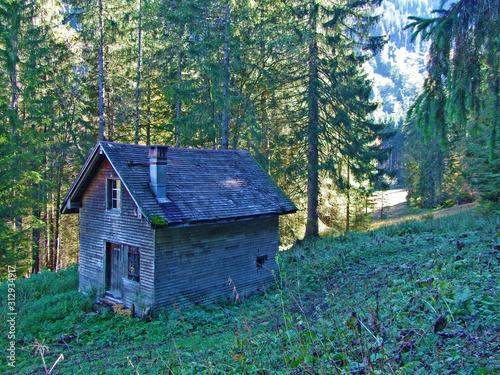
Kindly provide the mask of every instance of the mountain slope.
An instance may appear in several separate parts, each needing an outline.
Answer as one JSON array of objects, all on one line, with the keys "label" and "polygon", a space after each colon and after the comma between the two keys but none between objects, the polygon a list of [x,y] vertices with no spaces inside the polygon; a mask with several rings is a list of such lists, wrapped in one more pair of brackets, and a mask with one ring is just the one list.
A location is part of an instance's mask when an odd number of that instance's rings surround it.
[{"label": "mountain slope", "polygon": [[[1,362],[0,369],[4,373],[45,374],[40,349],[49,367],[63,353],[65,359],[57,363],[54,372],[78,374],[97,373],[116,374],[129,373],[152,374],[242,374],[246,373],[291,374],[313,373],[334,374],[364,373],[385,374],[403,373],[422,374],[434,373],[479,374],[495,373],[500,367],[500,359],[496,354],[500,339],[500,304],[498,280],[500,276],[500,217],[484,208],[480,211],[418,222],[411,221],[370,232],[325,238],[314,242],[304,242],[291,250],[280,254],[280,275],[276,275],[276,285],[267,287],[265,293],[245,299],[238,298],[235,284],[235,300],[208,305],[162,311],[150,320],[119,316],[76,293],[76,268],[60,273],[47,272],[16,282],[17,309],[16,366],[14,370]],[[1,329],[7,333],[9,323],[5,317],[0,322]],[[5,297],[0,303],[1,311],[7,311]],[[7,295],[6,284],[1,284],[0,293]]]}]

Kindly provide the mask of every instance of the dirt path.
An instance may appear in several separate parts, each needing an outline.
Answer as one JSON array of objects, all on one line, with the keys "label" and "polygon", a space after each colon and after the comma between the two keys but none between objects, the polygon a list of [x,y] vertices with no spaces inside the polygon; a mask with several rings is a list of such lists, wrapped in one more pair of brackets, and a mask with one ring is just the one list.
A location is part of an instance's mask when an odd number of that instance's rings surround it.
[{"label": "dirt path", "polygon": [[[396,189],[375,193],[376,203],[373,211],[374,219],[371,230],[382,226],[395,224],[413,219],[420,220],[431,215],[435,218],[451,215],[477,207],[479,203],[475,202],[449,208],[437,210],[425,209],[420,209],[409,207],[406,202],[406,190],[402,189]],[[383,215],[381,220],[381,210]]]}]

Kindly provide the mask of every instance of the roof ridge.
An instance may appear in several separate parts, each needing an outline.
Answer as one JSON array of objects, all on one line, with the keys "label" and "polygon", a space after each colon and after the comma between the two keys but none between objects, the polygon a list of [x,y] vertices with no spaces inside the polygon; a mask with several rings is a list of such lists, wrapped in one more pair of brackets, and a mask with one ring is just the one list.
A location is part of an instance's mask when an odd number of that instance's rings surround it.
[{"label": "roof ridge", "polygon": [[144,147],[142,148],[149,147],[159,146],[166,147],[172,150],[179,150],[191,152],[196,151],[220,152],[232,152],[249,153],[249,151],[244,149],[211,149],[207,148],[185,147],[178,147],[159,144],[152,144],[148,145],[138,144],[133,144],[120,142],[110,141],[103,141],[101,140],[97,142],[100,144],[113,145],[119,145],[133,147]]},{"label": "roof ridge", "polygon": [[100,140],[99,142],[98,140],[98,144],[106,144],[119,145],[135,147],[149,147],[149,145],[134,144],[118,142],[110,141],[104,141]]},{"label": "roof ridge", "polygon": [[226,149],[215,149],[195,148],[190,148],[176,147],[166,146],[170,149],[178,150],[195,151],[199,151],[218,152],[242,152],[249,153],[249,151],[248,150],[232,149],[224,150]]}]

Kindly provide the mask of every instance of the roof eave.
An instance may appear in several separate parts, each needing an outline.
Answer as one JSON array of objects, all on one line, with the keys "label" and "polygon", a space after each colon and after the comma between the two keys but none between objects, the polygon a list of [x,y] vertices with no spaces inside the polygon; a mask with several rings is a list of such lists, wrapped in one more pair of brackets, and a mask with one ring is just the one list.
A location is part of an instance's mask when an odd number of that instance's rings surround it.
[{"label": "roof eave", "polygon": [[[152,228],[153,228],[157,225],[153,222],[155,221],[147,215],[144,215],[145,211],[142,206],[141,206],[132,192],[132,190],[127,186],[127,182],[120,174],[119,170],[114,164],[112,159],[108,154],[105,147],[101,147],[106,158],[109,162],[118,176],[121,182],[127,191],[139,210],[143,213],[143,215],[146,219]],[[168,222],[163,218],[161,219],[167,224],[162,224],[162,226],[168,226]]]},{"label": "roof eave", "polygon": [[78,213],[81,206],[81,202],[72,201],[72,199],[77,191],[78,191],[83,181],[87,179],[89,171],[94,167],[97,162],[99,153],[100,145],[98,142],[94,147],[92,151],[86,161],[79,174],[73,183],[65,197],[60,208],[60,214],[74,213]]},{"label": "roof eave", "polygon": [[[280,216],[286,214],[291,214],[297,212],[297,208],[296,210],[284,212],[273,212],[258,214],[242,216],[237,216],[224,218],[210,219],[194,221],[178,222],[169,223],[168,227],[177,227],[175,228],[184,227],[190,227],[223,223],[241,221],[249,220],[259,218],[263,218],[275,216]],[[154,229],[165,228],[167,227],[167,225],[163,226],[155,226]]]},{"label": "roof eave", "polygon": [[[143,213],[145,212],[127,185],[127,183],[120,174],[119,169],[114,164],[112,159],[106,151],[105,147],[102,146],[103,142],[97,142],[81,170],[79,174],[70,188],[61,206],[60,210],[61,214],[78,213],[82,205],[82,202],[74,200],[73,199],[76,193],[80,190],[82,185],[87,179],[93,177],[89,175],[99,161],[102,154],[109,162],[121,181],[123,185],[138,208]],[[152,219],[145,214],[143,214],[149,224],[153,227]]]}]

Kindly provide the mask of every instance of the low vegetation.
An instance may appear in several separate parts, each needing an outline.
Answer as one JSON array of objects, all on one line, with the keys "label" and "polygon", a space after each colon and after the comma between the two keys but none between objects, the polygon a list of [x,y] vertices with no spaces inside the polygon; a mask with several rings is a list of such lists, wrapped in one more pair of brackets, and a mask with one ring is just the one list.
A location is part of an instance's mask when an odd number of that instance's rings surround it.
[{"label": "low vegetation", "polygon": [[[57,273],[46,272],[16,282],[17,316],[16,367],[14,371],[1,362],[0,371],[9,373],[45,374],[58,359],[52,373],[69,374],[421,374],[489,374],[499,372],[500,320],[500,217],[491,210],[483,208],[472,212],[463,212],[449,217],[436,219],[429,215],[421,221],[409,221],[363,233],[353,233],[299,244],[279,256],[281,274],[276,276],[276,285],[267,287],[266,292],[247,299],[238,298],[236,284],[234,301],[201,306],[173,308],[146,319],[118,315],[77,292],[77,268],[73,267]],[[1,331],[6,333],[6,306],[1,305]],[[6,353],[7,341],[3,334],[0,343],[2,353]],[[0,287],[0,295],[7,296],[6,283]]]}]

